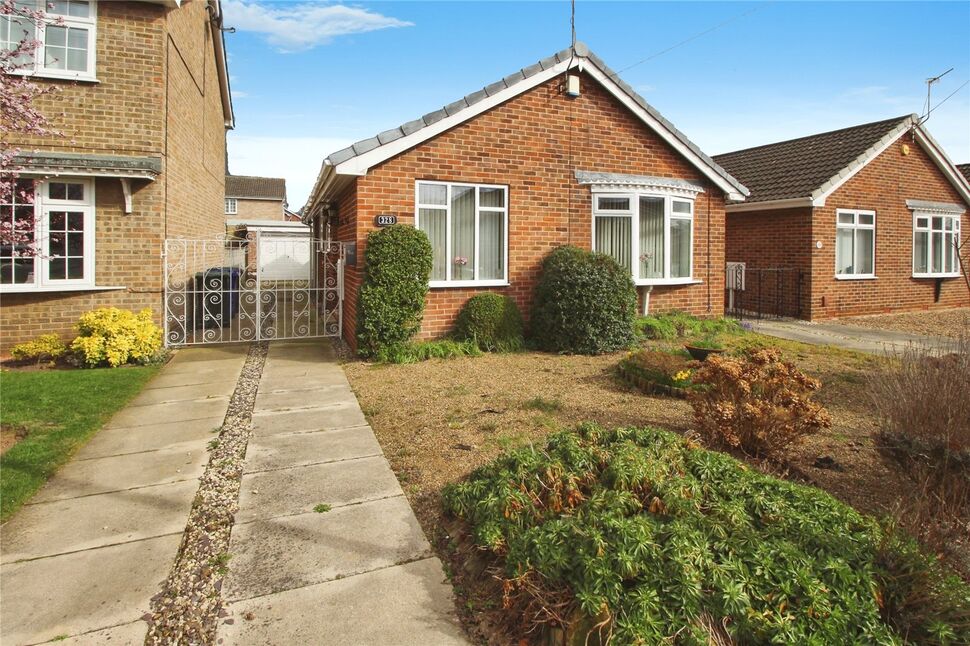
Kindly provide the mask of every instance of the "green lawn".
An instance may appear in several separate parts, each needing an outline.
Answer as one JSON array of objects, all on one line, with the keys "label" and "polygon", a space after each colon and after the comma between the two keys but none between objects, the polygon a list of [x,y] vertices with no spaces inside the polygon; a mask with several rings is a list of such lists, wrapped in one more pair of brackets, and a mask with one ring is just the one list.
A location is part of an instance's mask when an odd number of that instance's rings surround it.
[{"label": "green lawn", "polygon": [[28,435],[0,457],[0,521],[5,521],[31,497],[61,465],[65,463],[109,418],[143,388],[146,383],[158,370],[158,366],[108,369],[70,370],[48,370],[25,372],[4,371],[0,376],[0,420],[6,425],[25,428]]}]

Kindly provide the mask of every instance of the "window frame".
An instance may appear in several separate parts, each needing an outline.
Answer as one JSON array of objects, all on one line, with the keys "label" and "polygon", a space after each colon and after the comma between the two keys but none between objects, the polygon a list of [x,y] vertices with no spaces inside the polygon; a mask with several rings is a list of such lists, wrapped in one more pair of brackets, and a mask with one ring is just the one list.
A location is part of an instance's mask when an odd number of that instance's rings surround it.
[{"label": "window frame", "polygon": [[[414,227],[420,230],[420,209],[430,209],[445,210],[446,265],[446,278],[442,280],[429,280],[429,288],[480,287],[497,287],[509,285],[509,213],[510,209],[509,198],[509,185],[504,185],[456,181],[424,180],[415,180],[414,189]],[[475,237],[474,280],[456,280],[452,278],[452,187],[474,188],[475,192],[474,223]],[[482,211],[503,213],[503,234],[502,247],[504,251],[503,277],[498,279],[481,279],[477,277],[481,268],[480,255],[480,215]],[[446,187],[445,205],[420,203],[420,185],[437,185]],[[480,192],[481,188],[503,190],[505,207],[480,207]]]},{"label": "window frame", "polygon": [[[631,217],[631,278],[636,286],[674,285],[692,284],[702,282],[695,278],[693,272],[695,232],[695,214],[696,198],[677,193],[652,190],[638,191],[630,191],[592,190],[591,249],[596,250],[596,217]],[[664,199],[664,265],[662,278],[641,278],[640,273],[640,201],[643,197]],[[676,219],[690,221],[689,266],[689,275],[684,277],[671,277],[671,222]],[[599,208],[599,199],[604,197],[609,198],[629,198],[631,207],[624,211]],[[683,202],[689,204],[691,215],[674,214],[673,202]]]},{"label": "window frame", "polygon": [[[946,235],[952,235],[955,245],[960,244],[962,231],[961,227],[962,213],[945,213],[937,211],[918,209],[913,209],[912,216],[912,236],[911,265],[913,278],[954,278],[961,277],[960,264],[957,258],[958,249],[954,249],[954,262],[956,266],[953,272],[941,271],[943,272],[932,272],[933,254],[933,232],[940,232],[944,241],[944,250]],[[927,234],[927,272],[917,272],[916,263],[916,255],[917,249],[916,236],[919,231]],[[932,228],[934,218],[941,218],[943,229],[937,230]],[[924,217],[927,221],[927,227],[918,227],[918,221]],[[948,232],[946,228],[946,220],[953,220],[953,228]],[[945,251],[943,257],[945,265]]]},{"label": "window frame", "polygon": [[[35,240],[39,241],[40,255],[33,256],[34,266],[32,283],[8,283],[0,284],[0,293],[15,293],[48,292],[96,289],[95,264],[96,253],[95,184],[93,178],[60,177],[51,179],[34,178],[28,177],[22,178],[34,182],[33,206],[35,227],[34,232]],[[49,214],[53,211],[83,212],[84,245],[82,253],[84,278],[78,279],[51,279],[49,263]],[[51,183],[75,183],[84,185],[84,200],[52,199],[44,194]]]},{"label": "window frame", "polygon": [[[41,44],[34,50],[32,63],[11,73],[20,75],[43,78],[97,82],[97,10],[98,0],[88,0],[90,15],[86,18],[55,13],[47,7],[47,0],[35,0],[35,8],[44,11],[47,18],[43,24],[35,26],[34,37]],[[83,29],[88,32],[87,68],[84,72],[48,67],[46,63],[47,30],[50,26]]]},{"label": "window frame", "polygon": [[[836,232],[834,248],[834,275],[837,280],[872,280],[877,279],[876,271],[877,227],[877,215],[875,210],[861,209],[836,209],[835,220]],[[839,274],[839,258],[838,233],[840,229],[853,231],[853,251],[852,266],[854,270],[858,265],[858,256],[859,246],[857,242],[857,231],[862,230],[872,230],[872,271],[868,273]],[[853,224],[844,224],[840,222],[840,215],[849,215],[853,215]],[[872,224],[863,224],[859,222],[859,215],[872,215]]]},{"label": "window frame", "polygon": [[[238,215],[238,199],[233,197],[224,197],[225,207],[225,215]],[[232,208],[230,211],[230,202],[232,204]]]}]

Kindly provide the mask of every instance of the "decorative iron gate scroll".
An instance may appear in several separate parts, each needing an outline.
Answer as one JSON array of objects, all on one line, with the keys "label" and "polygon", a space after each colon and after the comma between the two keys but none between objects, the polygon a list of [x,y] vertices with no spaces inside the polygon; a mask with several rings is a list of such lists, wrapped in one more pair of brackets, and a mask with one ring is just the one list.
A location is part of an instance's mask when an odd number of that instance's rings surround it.
[{"label": "decorative iron gate scroll", "polygon": [[342,325],[343,271],[343,249],[341,243],[295,235],[250,231],[245,238],[226,237],[210,239],[167,239],[164,246],[164,333],[167,346],[340,336]]}]

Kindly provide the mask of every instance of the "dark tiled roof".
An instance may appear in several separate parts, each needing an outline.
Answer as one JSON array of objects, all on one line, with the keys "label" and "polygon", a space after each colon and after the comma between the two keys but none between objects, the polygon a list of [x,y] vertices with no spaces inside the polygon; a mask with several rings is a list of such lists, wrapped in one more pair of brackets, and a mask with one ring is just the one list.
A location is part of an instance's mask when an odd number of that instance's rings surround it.
[{"label": "dark tiled roof", "polygon": [[[337,165],[401,138],[412,134],[445,118],[453,115],[477,103],[537,74],[573,57],[573,50],[565,49],[462,98],[422,117],[408,122],[330,154],[327,159],[332,165]],[[577,42],[575,48],[575,57],[586,59],[615,81],[636,103],[658,121],[682,144],[692,151],[720,177],[742,194],[747,194],[746,188],[699,148],[637,93],[583,43]]]},{"label": "dark tiled roof", "polygon": [[225,179],[225,197],[268,199],[286,200],[285,178],[277,178],[231,175],[227,175]]},{"label": "dark tiled roof", "polygon": [[904,123],[912,122],[912,114],[881,121],[714,156],[714,160],[750,189],[751,195],[745,202],[754,202],[809,197]]},{"label": "dark tiled roof", "polygon": [[957,168],[966,179],[970,182],[970,162],[965,164],[960,164],[956,165]]}]

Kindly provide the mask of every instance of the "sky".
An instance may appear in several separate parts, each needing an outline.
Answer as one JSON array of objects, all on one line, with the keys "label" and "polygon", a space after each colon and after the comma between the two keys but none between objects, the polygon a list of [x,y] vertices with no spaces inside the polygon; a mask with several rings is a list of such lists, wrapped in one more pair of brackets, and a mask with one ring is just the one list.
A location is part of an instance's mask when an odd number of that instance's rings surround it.
[{"label": "sky", "polygon": [[[951,69],[932,89],[933,110],[926,127],[955,163],[970,162],[970,59],[970,2],[576,2],[576,36],[704,151],[712,155],[925,110],[926,79]],[[286,177],[290,207],[297,210],[304,204],[325,156],[350,144],[424,115],[569,46],[570,2],[318,2],[302,0],[223,0],[225,26],[237,29],[226,35],[236,128],[227,137],[230,173]]]}]

